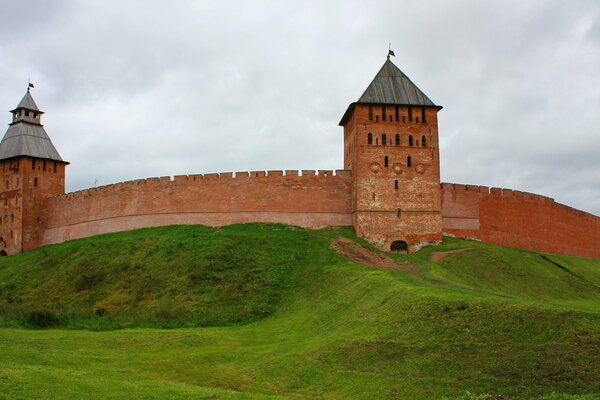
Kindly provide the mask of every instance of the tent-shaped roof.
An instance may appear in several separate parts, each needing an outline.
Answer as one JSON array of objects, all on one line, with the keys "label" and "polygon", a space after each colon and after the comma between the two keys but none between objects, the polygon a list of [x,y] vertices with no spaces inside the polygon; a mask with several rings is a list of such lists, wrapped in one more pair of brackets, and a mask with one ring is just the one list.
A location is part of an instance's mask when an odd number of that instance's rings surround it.
[{"label": "tent-shaped roof", "polygon": [[[45,131],[44,127],[39,123],[19,116],[9,127],[0,144],[0,160],[23,156],[27,156],[64,162]],[[23,98],[13,113],[22,109],[43,113],[38,108],[29,91],[28,91]]]},{"label": "tent-shaped roof", "polygon": [[427,96],[394,64],[388,58],[372,81],[357,102],[350,104],[339,124],[343,125],[350,112],[356,104],[381,104],[422,106],[436,107],[439,109],[443,108],[437,105]]},{"label": "tent-shaped roof", "polygon": [[41,113],[34,100],[30,93],[29,89],[24,96],[15,109],[10,112],[15,111],[22,108],[25,109],[39,112]]}]

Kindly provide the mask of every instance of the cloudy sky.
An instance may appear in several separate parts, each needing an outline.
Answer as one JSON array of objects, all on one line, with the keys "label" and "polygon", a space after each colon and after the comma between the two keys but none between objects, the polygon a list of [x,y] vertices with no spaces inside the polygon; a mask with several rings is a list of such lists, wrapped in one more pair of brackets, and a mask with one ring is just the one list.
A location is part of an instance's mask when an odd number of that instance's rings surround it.
[{"label": "cloudy sky", "polygon": [[342,130],[337,124],[349,103],[358,99],[385,60],[389,41],[397,56],[393,61],[435,102],[445,107],[439,114],[443,181],[505,187],[547,195],[563,203],[600,215],[600,1],[580,1],[446,1],[222,1],[20,1],[0,0],[0,110],[6,110],[0,122],[10,123],[10,111],[23,96],[29,76],[35,85],[33,96],[45,114],[46,129],[63,158],[70,161],[66,188],[71,191],[102,184],[154,176],[232,171],[282,169],[339,169],[343,167]]}]

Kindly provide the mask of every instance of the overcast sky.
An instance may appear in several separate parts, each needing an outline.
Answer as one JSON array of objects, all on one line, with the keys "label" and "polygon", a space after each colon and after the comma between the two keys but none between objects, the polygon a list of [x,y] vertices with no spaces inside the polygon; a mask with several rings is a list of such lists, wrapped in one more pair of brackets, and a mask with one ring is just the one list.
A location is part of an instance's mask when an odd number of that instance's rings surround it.
[{"label": "overcast sky", "polygon": [[32,94],[44,115],[45,128],[63,158],[71,162],[67,174],[67,191],[116,182],[155,176],[233,171],[287,169],[341,169],[343,165],[342,128],[337,125],[347,106],[361,95],[385,60],[389,41],[396,55],[392,61],[436,103],[445,107],[439,114],[443,181],[504,187],[544,194],[568,205],[600,215],[600,1],[586,1],[395,1],[145,1],[0,1],[0,115],[5,127],[10,121],[10,113],[26,91],[28,76],[35,85]]}]

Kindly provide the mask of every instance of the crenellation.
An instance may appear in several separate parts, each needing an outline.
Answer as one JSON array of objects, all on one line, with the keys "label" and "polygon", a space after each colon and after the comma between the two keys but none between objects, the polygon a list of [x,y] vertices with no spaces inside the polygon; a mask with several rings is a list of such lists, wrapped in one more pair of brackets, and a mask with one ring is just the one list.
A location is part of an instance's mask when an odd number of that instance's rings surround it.
[{"label": "crenellation", "polygon": [[187,183],[190,181],[190,177],[187,175],[175,175],[174,178],[174,182],[177,184],[182,184]]}]

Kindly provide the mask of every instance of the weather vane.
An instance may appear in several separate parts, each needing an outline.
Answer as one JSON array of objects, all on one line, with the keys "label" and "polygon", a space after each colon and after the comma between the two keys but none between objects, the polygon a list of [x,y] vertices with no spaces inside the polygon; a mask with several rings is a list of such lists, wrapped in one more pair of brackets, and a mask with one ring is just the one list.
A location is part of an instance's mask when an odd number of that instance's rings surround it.
[{"label": "weather vane", "polygon": [[27,92],[29,92],[31,88],[34,88],[34,86],[31,82],[29,76],[28,79],[28,85]]},{"label": "weather vane", "polygon": [[395,57],[395,55],[393,51],[391,49],[391,42],[389,43],[387,59],[389,60],[391,55]]}]

